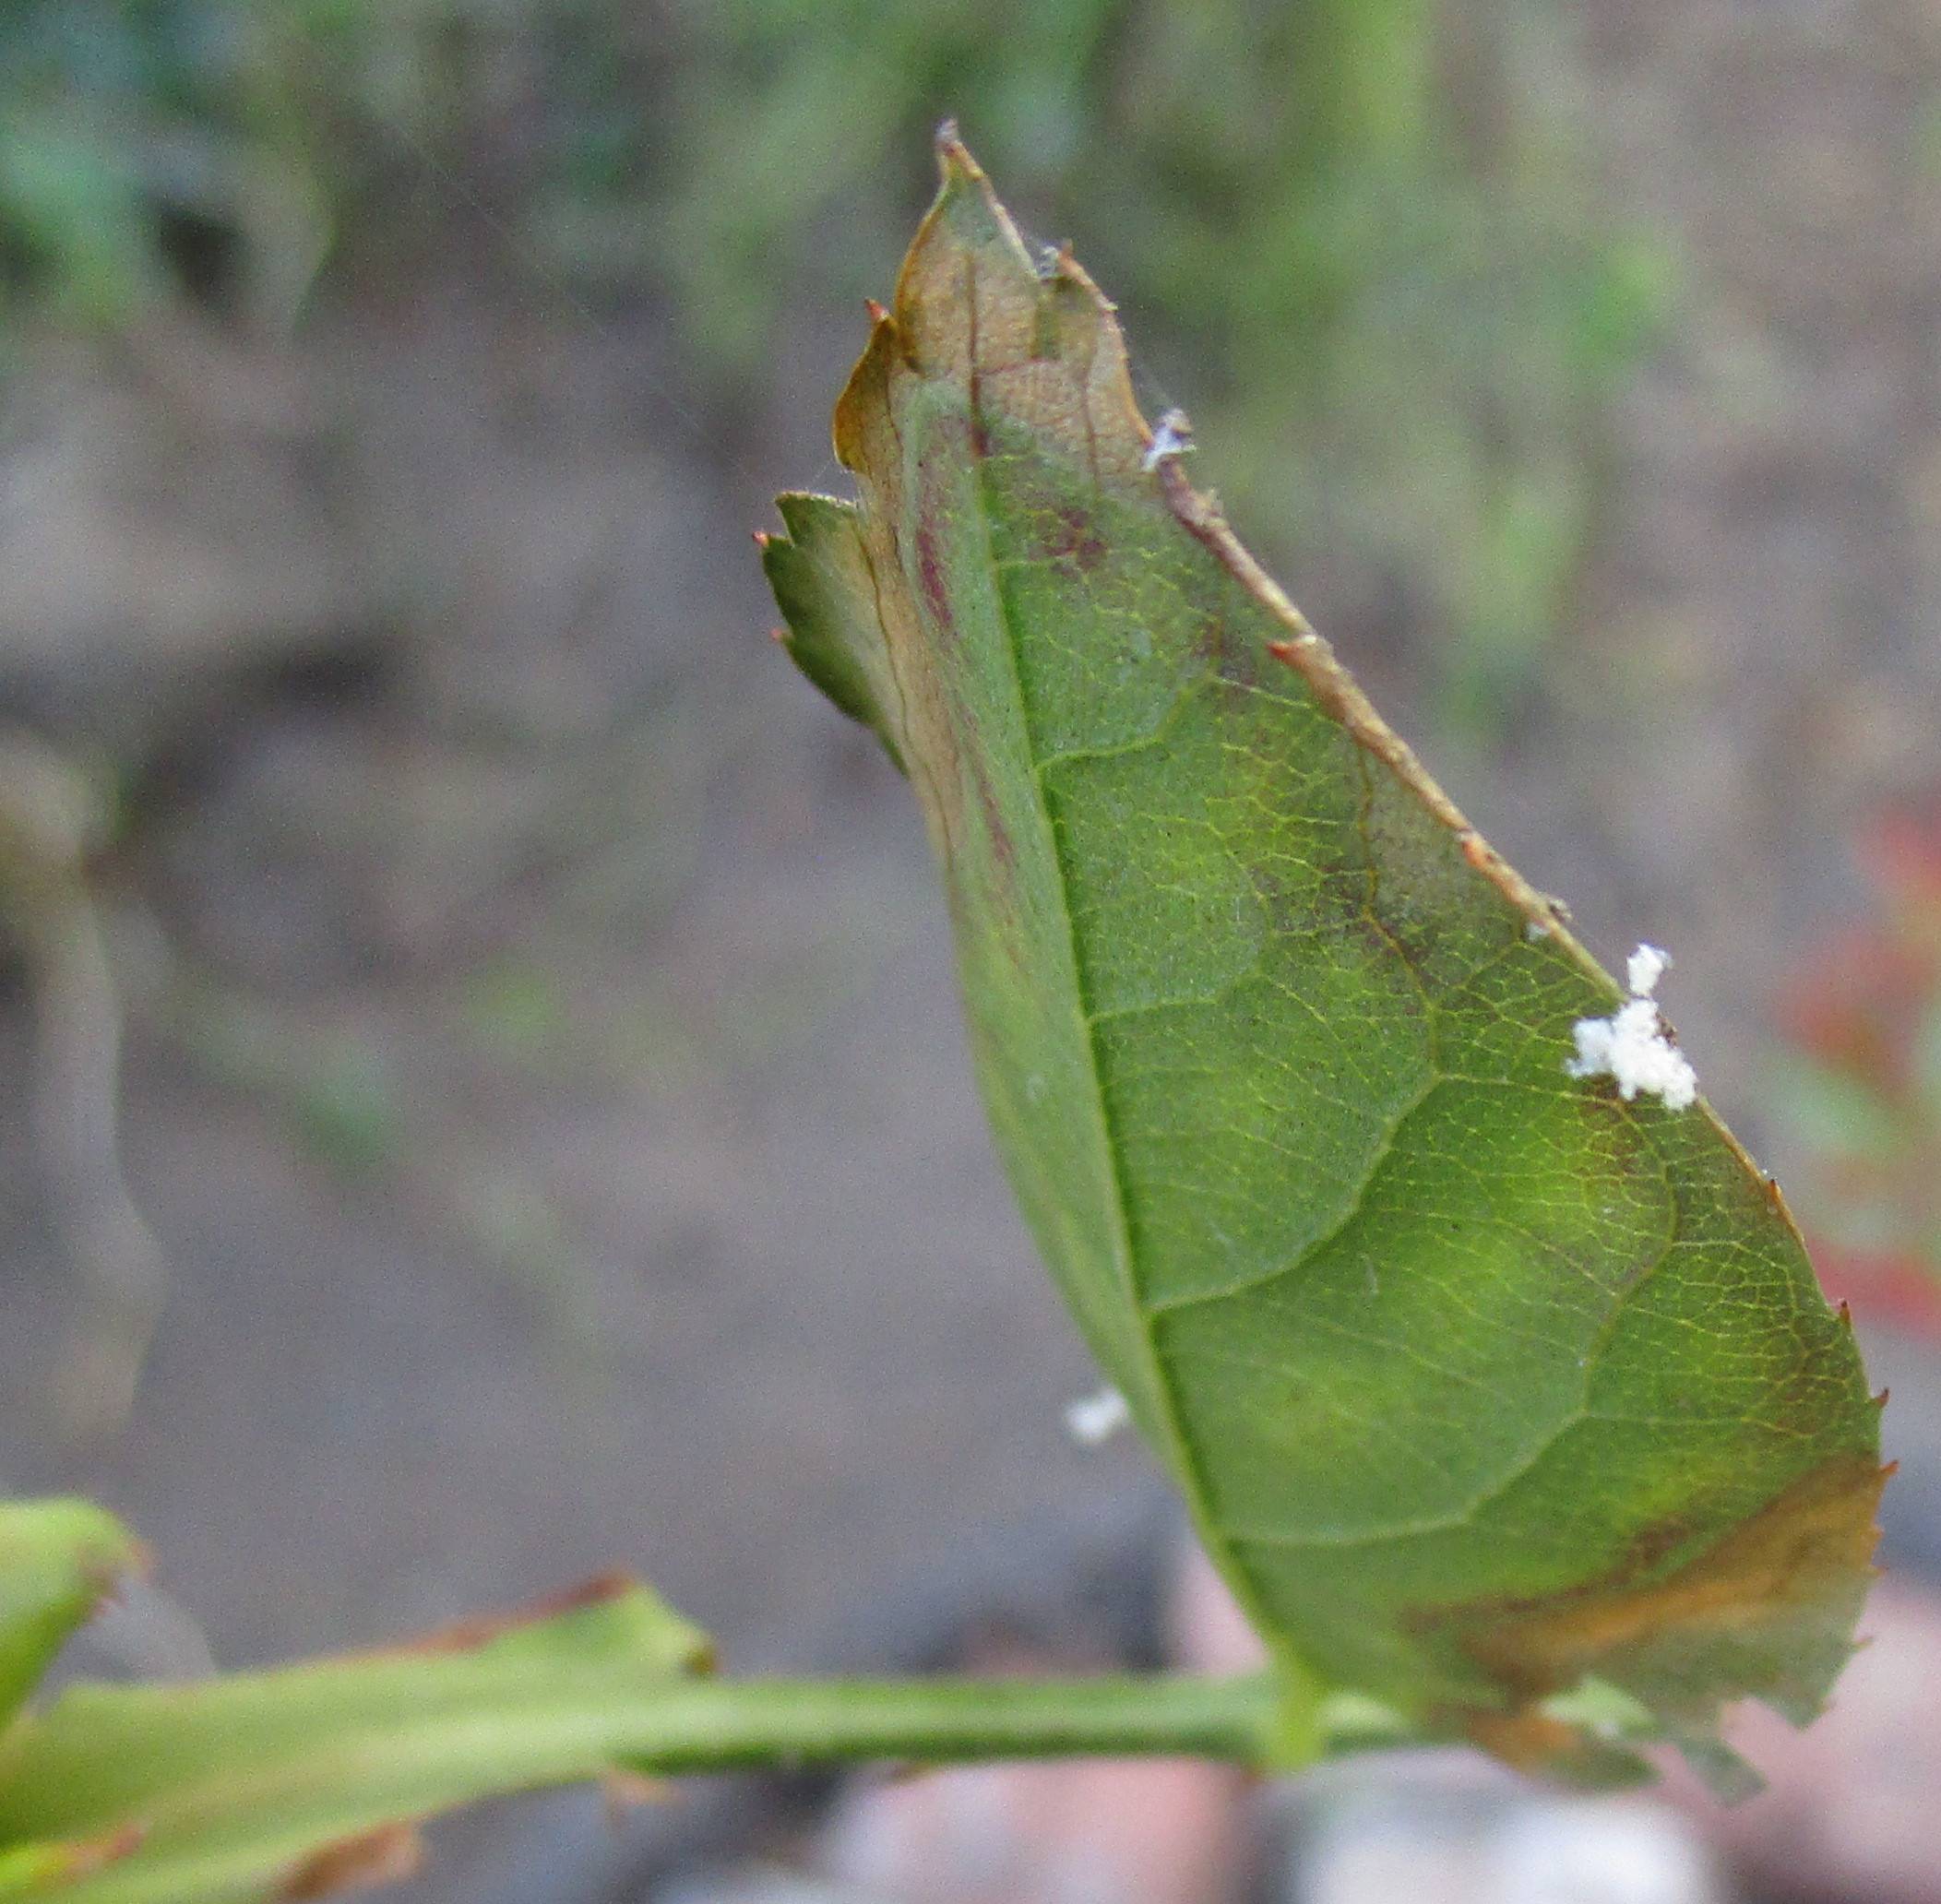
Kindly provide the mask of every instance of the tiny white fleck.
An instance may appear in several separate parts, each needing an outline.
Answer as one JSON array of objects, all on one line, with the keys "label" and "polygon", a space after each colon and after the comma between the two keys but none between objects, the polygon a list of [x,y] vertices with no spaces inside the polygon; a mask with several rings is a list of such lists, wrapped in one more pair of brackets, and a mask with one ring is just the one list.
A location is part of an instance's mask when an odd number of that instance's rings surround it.
[{"label": "tiny white fleck", "polygon": [[1652,994],[1659,980],[1673,963],[1670,955],[1659,947],[1647,944],[1640,944],[1630,956],[1626,968],[1628,987],[1634,997],[1646,997]]},{"label": "tiny white fleck", "polygon": [[1640,944],[1626,963],[1630,997],[1611,1017],[1578,1019],[1572,1029],[1577,1053],[1564,1065],[1567,1075],[1580,1078],[1607,1075],[1616,1081],[1620,1096],[1628,1101],[1641,1092],[1660,1097],[1670,1111],[1687,1109],[1696,1100],[1698,1086],[1692,1065],[1670,1040],[1651,993],[1672,960],[1661,948]]},{"label": "tiny white fleck", "polygon": [[1025,1081],[1024,1093],[1027,1102],[1034,1106],[1042,1102],[1049,1092],[1049,1085],[1042,1073],[1028,1074]]},{"label": "tiny white fleck", "polygon": [[1082,1446],[1096,1447],[1130,1423],[1130,1410],[1124,1396],[1116,1388],[1107,1387],[1096,1393],[1070,1403],[1065,1410],[1065,1425],[1072,1439]]},{"label": "tiny white fleck", "polygon": [[1549,924],[1534,919],[1528,922],[1525,928],[1525,938],[1534,944],[1547,939],[1552,935],[1553,929]]},{"label": "tiny white fleck", "polygon": [[1184,412],[1176,409],[1170,409],[1161,415],[1142,459],[1142,469],[1149,473],[1155,471],[1164,458],[1188,453],[1193,449],[1188,421]]}]

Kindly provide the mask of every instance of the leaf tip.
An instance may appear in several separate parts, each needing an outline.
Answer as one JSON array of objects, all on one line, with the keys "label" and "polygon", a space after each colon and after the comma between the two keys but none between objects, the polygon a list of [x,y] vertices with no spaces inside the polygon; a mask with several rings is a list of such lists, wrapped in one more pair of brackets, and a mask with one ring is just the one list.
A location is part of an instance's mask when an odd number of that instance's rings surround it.
[{"label": "leaf tip", "polygon": [[982,183],[985,175],[961,139],[958,122],[954,116],[947,116],[938,125],[933,137],[941,179],[947,187],[955,183]]},{"label": "leaf tip", "polygon": [[852,472],[866,467],[880,419],[887,414],[885,396],[893,366],[909,353],[894,314],[872,301],[873,323],[868,340],[838,401],[832,422],[832,443],[838,461]]}]

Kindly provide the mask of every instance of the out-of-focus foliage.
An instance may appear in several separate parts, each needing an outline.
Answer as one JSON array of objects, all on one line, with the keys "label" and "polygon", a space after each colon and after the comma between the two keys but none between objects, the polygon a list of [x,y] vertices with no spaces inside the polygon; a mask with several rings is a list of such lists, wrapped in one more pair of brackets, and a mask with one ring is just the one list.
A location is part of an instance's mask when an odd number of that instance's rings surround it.
[{"label": "out-of-focus foliage", "polygon": [[140,1549],[105,1511],[77,1499],[30,1502],[0,1501],[0,1735],[4,1732],[68,1636],[88,1618],[118,1580],[140,1564]]},{"label": "out-of-focus foliage", "polygon": [[327,155],[314,145],[294,82],[302,68],[303,7],[282,25],[239,8],[163,0],[27,0],[0,12],[0,278],[9,305],[35,305],[65,324],[114,325],[151,300],[178,292],[207,293],[288,313],[320,256],[331,209]]},{"label": "out-of-focus foliage", "polygon": [[1824,1282],[1861,1306],[1931,1334],[1941,1335],[1941,810],[1885,817],[1864,840],[1864,856],[1882,902],[1877,917],[1825,946],[1793,987],[1785,1012],[1792,1053],[1781,1069],[1775,1101],[1810,1162],[1798,1196]]},{"label": "out-of-focus foliage", "polygon": [[1565,613],[1591,515],[1598,399],[1646,336],[1667,292],[1662,257],[1596,224],[1587,155],[1572,131],[1575,65],[1556,0],[675,0],[649,8],[601,0],[18,0],[0,16],[0,254],[8,284],[67,319],[109,324],[149,299],[189,290],[275,319],[292,311],[332,247],[422,270],[427,221],[490,218],[525,262],[590,295],[670,297],[700,381],[723,393],[756,383],[784,302],[880,291],[871,273],[911,213],[909,156],[938,116],[957,113],[1051,239],[1075,234],[1128,304],[1135,336],[1222,446],[1217,477],[1241,514],[1287,527],[1284,554],[1329,563],[1350,596],[1435,630],[1455,723],[1486,726]]}]

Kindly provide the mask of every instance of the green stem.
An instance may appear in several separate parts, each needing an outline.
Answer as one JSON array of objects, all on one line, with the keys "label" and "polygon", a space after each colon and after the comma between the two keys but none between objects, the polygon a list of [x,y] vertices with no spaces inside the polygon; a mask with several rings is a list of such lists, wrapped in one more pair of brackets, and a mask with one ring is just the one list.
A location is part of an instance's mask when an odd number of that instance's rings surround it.
[{"label": "green stem", "polygon": [[665,1771],[863,1760],[920,1762],[1090,1755],[1194,1755],[1262,1765],[1273,1758],[1285,1726],[1284,1690],[1270,1675],[1241,1677],[1117,1676],[1059,1680],[932,1678],[806,1681],[754,1679],[689,1682],[661,1695],[647,1716],[642,1762]]},{"label": "green stem", "polygon": [[665,1774],[875,1760],[918,1762],[1090,1755],[1198,1755],[1276,1768],[1313,1757],[1324,1745],[1315,1707],[1275,1677],[1110,1676],[1066,1680],[959,1679],[816,1680],[669,1678],[665,1669],[563,1659],[470,1656],[383,1659],[219,1679],[185,1687],[79,1686],[0,1738],[0,1843],[99,1834],[128,1817],[210,1816],[240,1806],[256,1830],[278,1804],[327,1804],[346,1833],[390,1817],[418,1815],[494,1792],[595,1778],[617,1767]]},{"label": "green stem", "polygon": [[714,1680],[679,1676],[667,1660],[589,1658],[568,1614],[542,1648],[516,1634],[470,1654],[375,1656],[173,1686],[77,1686],[0,1732],[0,1898],[58,1894],[65,1904],[191,1904],[276,1895],[311,1859],[448,1808],[501,1793],[635,1771],[666,1775],[867,1761],[922,1763],[1092,1755],[1192,1755],[1277,1770],[1392,1737],[1394,1725],[1364,1702],[1324,1697],[1281,1673],[1220,1679],[1154,1675],[1068,1679]]}]

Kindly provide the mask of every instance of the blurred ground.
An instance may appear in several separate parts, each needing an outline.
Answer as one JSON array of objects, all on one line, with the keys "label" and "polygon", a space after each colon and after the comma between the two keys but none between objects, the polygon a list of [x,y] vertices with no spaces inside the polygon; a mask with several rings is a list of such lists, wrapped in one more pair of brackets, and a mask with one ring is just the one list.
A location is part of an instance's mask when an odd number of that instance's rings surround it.
[{"label": "blurred ground", "polygon": [[[1124,1589],[1105,1652],[1149,1642],[1163,1511],[1137,1451],[1074,1449],[1059,1414],[1095,1377],[1034,1261],[988,1149],[957,1021],[944,926],[915,818],[893,773],[777,657],[752,548],[774,488],[830,479],[824,419],[863,326],[845,310],[805,311],[777,374],[725,416],[690,401],[661,313],[583,314],[456,195],[448,246],[405,297],[339,297],[275,349],[184,318],[149,322],[111,351],[50,348],[10,395],[0,479],[0,678],[18,711],[118,779],[125,816],[94,881],[131,1021],[122,1129],[127,1179],[168,1259],[166,1299],[132,1420],[105,1437],[64,1429],[54,1380],[89,1309],[29,1160],[30,1017],[22,987],[6,1000],[0,1078],[0,1490],[90,1492],[142,1529],[225,1664],[364,1640],[634,1564],[748,1663],[924,1652],[957,1616],[1020,1605],[1067,1650]],[[1495,744],[1434,760],[1461,803],[1611,959],[1649,937],[1679,957],[1664,996],[1711,1096],[1785,1179],[1763,1095],[1775,988],[1818,933],[1860,902],[1845,844],[1864,815],[1941,777],[1941,16],[1921,0],[1626,0],[1590,10],[1582,106],[1611,206],[1672,238],[1685,264],[1672,327],[1614,403],[1578,605]],[[1435,725],[1438,630],[1349,587],[1322,550],[1285,579],[1405,731]],[[479,1898],[511,1841],[494,1826],[461,1835],[413,1897]],[[564,1898],[588,1820],[555,1807],[530,1852]],[[1934,1554],[1941,1502],[1898,1503],[1908,1553]],[[1101,1552],[1145,1570],[1100,1584]]]}]

